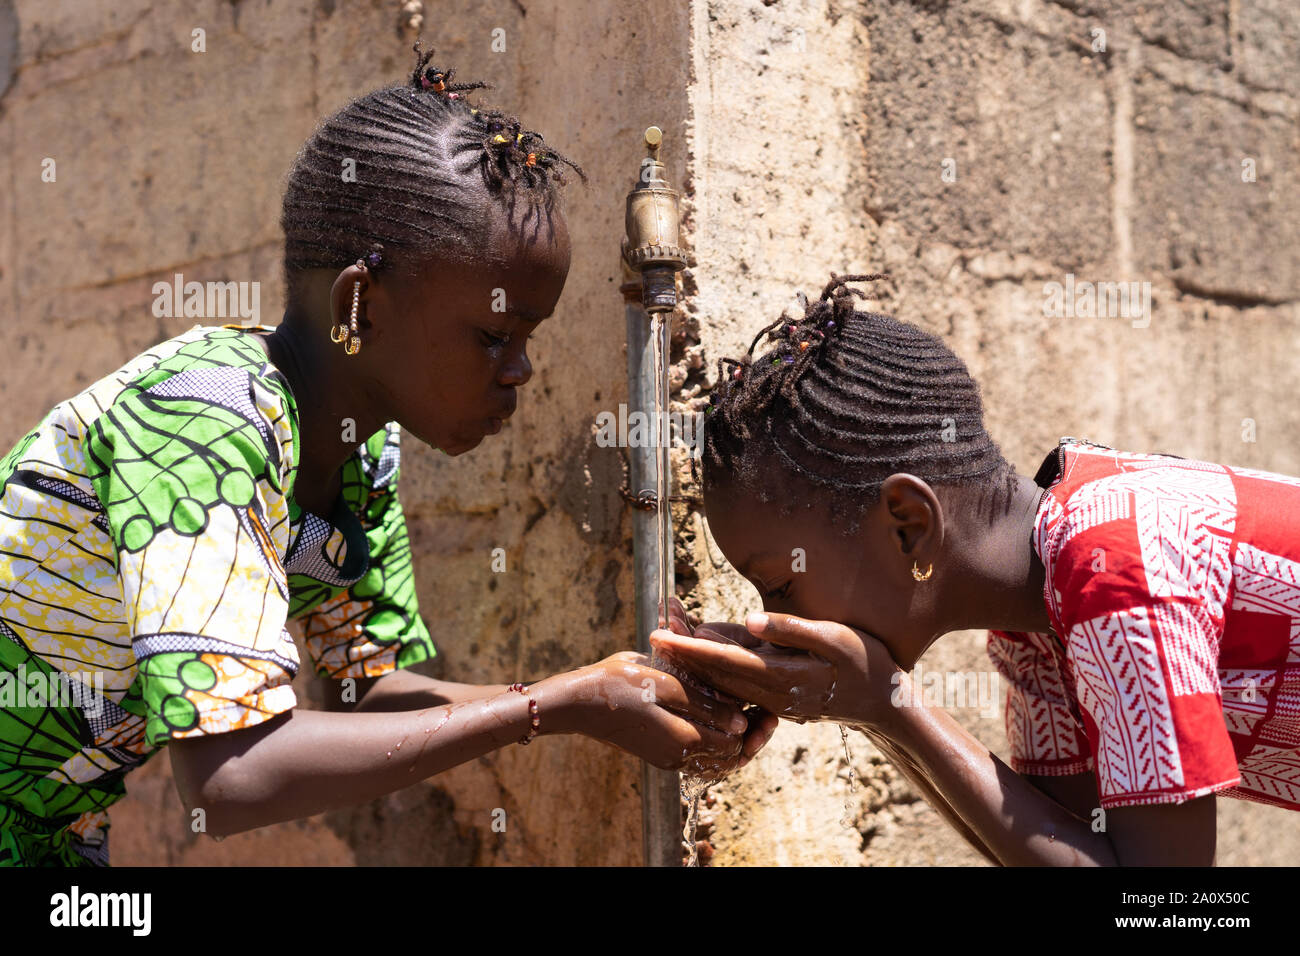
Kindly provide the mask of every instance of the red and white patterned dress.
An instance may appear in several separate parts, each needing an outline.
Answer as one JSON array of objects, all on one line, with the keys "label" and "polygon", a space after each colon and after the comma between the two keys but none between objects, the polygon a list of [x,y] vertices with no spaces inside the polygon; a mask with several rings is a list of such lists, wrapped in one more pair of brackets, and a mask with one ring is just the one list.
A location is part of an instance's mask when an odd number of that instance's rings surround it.
[{"label": "red and white patterned dress", "polygon": [[1179,802],[1211,793],[1300,810],[1300,478],[1161,455],[1129,453],[1065,438],[1034,479],[1046,489],[1038,510],[1032,544],[1046,569],[1044,596],[1054,634],[989,631],[988,653],[1009,685],[1005,718],[1013,769],[1022,774],[1058,776],[1096,771],[1101,808]]}]

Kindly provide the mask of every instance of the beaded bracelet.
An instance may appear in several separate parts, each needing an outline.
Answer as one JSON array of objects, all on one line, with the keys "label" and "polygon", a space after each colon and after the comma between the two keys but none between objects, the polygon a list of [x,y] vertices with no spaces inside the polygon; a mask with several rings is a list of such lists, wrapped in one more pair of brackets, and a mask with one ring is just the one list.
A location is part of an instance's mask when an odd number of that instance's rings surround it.
[{"label": "beaded bracelet", "polygon": [[529,711],[531,725],[528,733],[518,741],[522,745],[528,745],[533,738],[537,736],[540,721],[538,705],[536,701],[528,696],[528,691],[522,683],[517,682],[512,684],[507,689],[508,693],[516,691],[528,697]]}]

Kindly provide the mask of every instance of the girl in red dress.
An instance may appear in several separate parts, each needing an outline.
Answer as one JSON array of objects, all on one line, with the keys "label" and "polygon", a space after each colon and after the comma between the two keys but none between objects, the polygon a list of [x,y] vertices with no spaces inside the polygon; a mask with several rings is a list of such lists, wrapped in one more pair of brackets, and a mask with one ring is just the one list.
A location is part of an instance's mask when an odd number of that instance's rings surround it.
[{"label": "girl in red dress", "polygon": [[[1098,865],[1211,864],[1214,859],[1218,795],[1300,810],[1300,479],[1167,455],[1131,453],[1064,438],[1032,478],[1017,475],[985,431],[979,389],[961,361],[937,338],[889,316],[854,311],[850,281],[879,277],[836,277],[800,321],[785,317],[759,334],[744,360],[719,363],[728,372],[705,417],[704,497],[712,534],[733,565],[759,588],[765,611],[740,624],[708,624],[692,630],[682,615],[652,638],[658,650],[723,691],[793,719],[834,720],[863,730],[944,816],[987,858],[1001,864]],[[990,658],[1009,686],[1006,703],[1009,767],[911,685],[908,673],[928,647],[947,632],[988,627]],[[754,359],[754,347],[765,334],[776,348]]]}]

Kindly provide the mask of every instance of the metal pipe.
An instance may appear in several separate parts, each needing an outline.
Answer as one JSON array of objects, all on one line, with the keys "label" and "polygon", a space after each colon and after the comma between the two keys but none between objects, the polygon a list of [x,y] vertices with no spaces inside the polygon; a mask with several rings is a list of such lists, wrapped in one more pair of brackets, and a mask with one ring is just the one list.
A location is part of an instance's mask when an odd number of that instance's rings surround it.
[{"label": "metal pipe", "polygon": [[[654,415],[654,442],[629,448],[629,488],[636,494],[655,486],[657,460],[666,482],[670,481],[668,436],[658,434],[665,420],[656,414],[656,390],[666,394],[666,378],[655,374],[650,314],[662,313],[660,348],[666,371],[672,309],[676,306],[676,274],[686,263],[679,245],[679,211],[676,192],[669,189],[658,153],[663,134],[653,126],[644,133],[647,158],[643,159],[637,184],[627,197],[622,260],[630,408]],[[649,633],[658,626],[660,589],[670,596],[674,588],[671,537],[661,534],[660,520],[667,515],[669,488],[653,510],[633,509],[635,612],[638,650],[650,654]],[[643,858],[647,866],[681,866],[681,804],[679,775],[642,762]]]},{"label": "metal pipe", "polygon": [[[681,803],[679,774],[642,762],[642,826],[644,861],[646,866],[681,866]],[[658,514],[635,507],[632,511],[634,556],[635,613],[638,651],[651,654],[647,636],[658,626],[658,597],[661,556]],[[649,318],[639,300],[640,282],[636,286],[637,300],[625,302],[630,407],[643,409],[653,409],[655,383]],[[637,491],[654,487],[656,447],[629,447],[629,487]]]}]

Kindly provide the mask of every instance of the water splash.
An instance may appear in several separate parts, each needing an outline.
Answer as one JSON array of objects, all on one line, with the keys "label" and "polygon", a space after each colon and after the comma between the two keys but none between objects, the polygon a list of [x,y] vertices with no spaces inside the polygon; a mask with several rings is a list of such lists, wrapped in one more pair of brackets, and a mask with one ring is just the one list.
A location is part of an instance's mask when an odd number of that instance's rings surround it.
[{"label": "water splash", "polygon": [[[727,760],[709,755],[698,755],[690,758],[681,772],[679,791],[687,807],[687,820],[683,830],[683,848],[687,853],[686,867],[698,867],[698,847],[696,838],[701,800],[709,788],[722,780],[731,772],[732,766]],[[704,695],[717,699],[722,699],[719,694],[656,653],[652,655],[650,666],[674,677],[682,683]]]},{"label": "water splash", "polygon": [[683,847],[688,854],[685,866],[689,868],[699,867],[698,842],[696,838],[701,800],[710,785],[710,781],[704,777],[682,774],[680,792],[688,807],[687,819],[683,831]]},{"label": "water splash", "polygon": [[[461,702],[447,707],[436,726],[427,726],[423,732],[424,738],[421,743],[417,756],[410,763],[408,767],[408,773],[413,773],[417,765],[421,762],[432,735],[442,728],[450,720],[453,713],[466,702]],[[401,746],[409,738],[403,737],[402,741],[398,743],[396,749],[400,750]]]},{"label": "water splash", "polygon": [[849,744],[847,728],[841,724],[839,729],[848,771],[848,778],[849,796],[844,805],[844,815],[840,821],[841,826],[848,828],[854,828],[852,795],[856,792],[855,775]]}]

